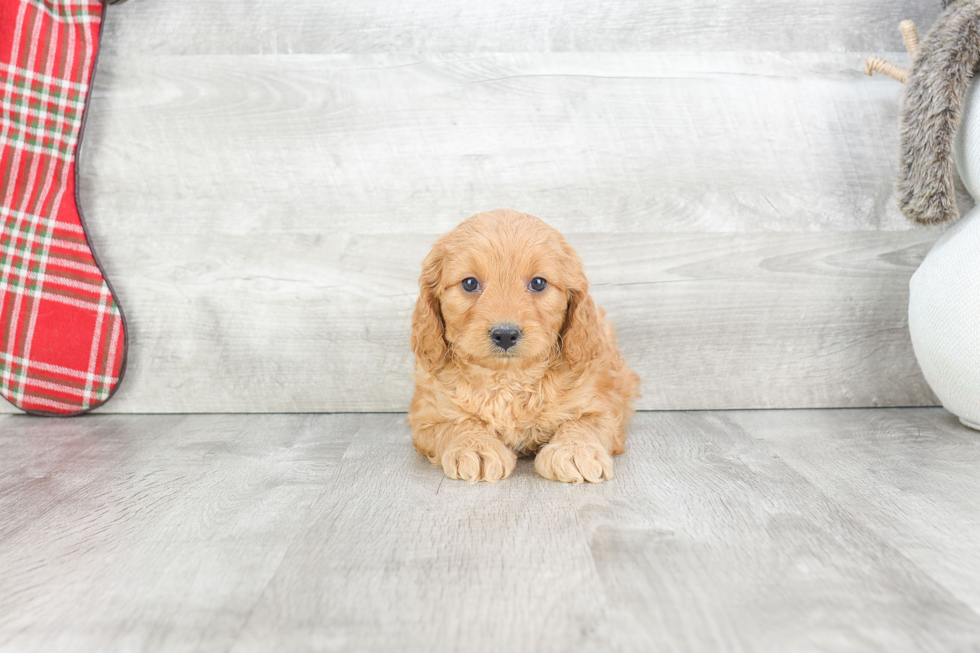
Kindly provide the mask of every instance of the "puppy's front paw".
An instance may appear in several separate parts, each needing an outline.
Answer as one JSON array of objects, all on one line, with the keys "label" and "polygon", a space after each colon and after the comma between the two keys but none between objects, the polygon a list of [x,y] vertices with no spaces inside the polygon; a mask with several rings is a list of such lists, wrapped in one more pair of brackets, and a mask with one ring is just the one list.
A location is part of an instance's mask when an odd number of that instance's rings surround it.
[{"label": "puppy's front paw", "polygon": [[542,476],[548,479],[569,483],[580,484],[584,482],[599,483],[613,478],[613,460],[604,447],[597,443],[566,440],[547,444],[538,453],[535,460],[535,469]]},{"label": "puppy's front paw", "polygon": [[516,463],[516,455],[499,440],[489,437],[467,437],[454,442],[443,454],[441,460],[445,474],[448,478],[463,480],[472,483],[480,481],[495,482],[508,477],[514,470]]}]

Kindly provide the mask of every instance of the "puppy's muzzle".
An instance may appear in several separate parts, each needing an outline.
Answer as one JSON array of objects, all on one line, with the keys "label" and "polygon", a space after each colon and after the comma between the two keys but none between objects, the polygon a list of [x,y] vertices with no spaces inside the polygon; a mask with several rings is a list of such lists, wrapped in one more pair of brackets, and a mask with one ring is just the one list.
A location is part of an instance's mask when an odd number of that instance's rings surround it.
[{"label": "puppy's muzzle", "polygon": [[498,324],[491,328],[489,336],[495,347],[506,352],[519,342],[522,335],[521,329],[517,325],[511,324]]}]

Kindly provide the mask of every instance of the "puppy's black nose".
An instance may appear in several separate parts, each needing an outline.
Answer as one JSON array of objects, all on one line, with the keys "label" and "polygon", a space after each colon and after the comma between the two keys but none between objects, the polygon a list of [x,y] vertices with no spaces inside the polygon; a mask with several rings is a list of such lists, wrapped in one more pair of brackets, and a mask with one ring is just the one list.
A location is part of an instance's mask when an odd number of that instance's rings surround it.
[{"label": "puppy's black nose", "polygon": [[506,351],[515,345],[521,337],[521,331],[519,327],[513,324],[500,324],[494,326],[490,332],[490,337],[494,345]]}]

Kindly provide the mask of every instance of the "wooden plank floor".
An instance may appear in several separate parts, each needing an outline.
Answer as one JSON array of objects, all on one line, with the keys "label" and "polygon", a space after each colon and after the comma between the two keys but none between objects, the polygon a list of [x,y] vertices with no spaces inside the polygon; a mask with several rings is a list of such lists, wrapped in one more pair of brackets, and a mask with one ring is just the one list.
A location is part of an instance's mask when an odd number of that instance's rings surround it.
[{"label": "wooden plank floor", "polygon": [[980,438],[939,408],[876,410],[640,413],[627,452],[617,459],[617,479],[600,486],[567,486],[542,480],[524,460],[511,479],[498,484],[471,486],[450,480],[412,451],[402,414],[167,416],[109,415],[62,421],[0,416],[0,649],[14,651],[92,650],[325,651],[673,651],[726,650],[943,651],[980,649]]}]

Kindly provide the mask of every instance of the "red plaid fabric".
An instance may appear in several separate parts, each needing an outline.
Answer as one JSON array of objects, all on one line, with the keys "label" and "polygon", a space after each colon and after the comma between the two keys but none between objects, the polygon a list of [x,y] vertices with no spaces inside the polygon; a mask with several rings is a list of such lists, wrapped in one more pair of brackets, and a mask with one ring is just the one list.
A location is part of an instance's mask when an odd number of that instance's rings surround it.
[{"label": "red plaid fabric", "polygon": [[18,407],[32,413],[66,415],[86,412],[108,400],[119,382],[125,360],[125,332],[119,307],[89,246],[75,200],[75,159],[90,82],[96,57],[103,7],[97,0],[0,0],[0,192],[0,394]]}]

